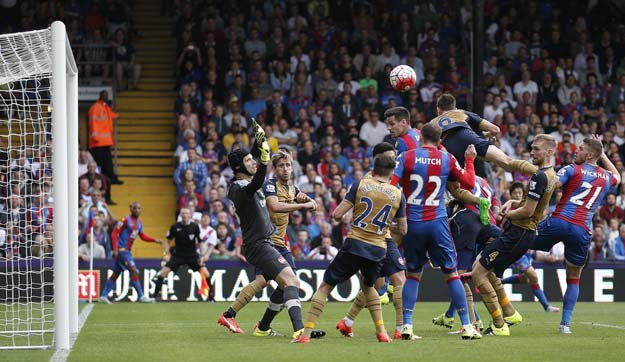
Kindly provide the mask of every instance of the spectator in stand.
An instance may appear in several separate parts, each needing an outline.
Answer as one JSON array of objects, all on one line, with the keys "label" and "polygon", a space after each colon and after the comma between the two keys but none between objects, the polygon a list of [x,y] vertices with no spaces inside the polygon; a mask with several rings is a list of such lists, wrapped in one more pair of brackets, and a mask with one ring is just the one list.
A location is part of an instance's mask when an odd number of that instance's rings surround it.
[{"label": "spectator in stand", "polygon": [[349,137],[349,146],[345,147],[344,153],[345,157],[350,161],[356,163],[361,163],[366,156],[366,152],[364,148],[360,146],[360,140],[358,136],[354,135]]},{"label": "spectator in stand", "polygon": [[338,84],[337,91],[340,93],[344,93],[348,91],[344,88],[348,83],[350,86],[349,92],[350,92],[352,96],[356,96],[358,92],[360,89],[360,83],[353,80],[352,77],[352,73],[350,72],[344,72],[343,75],[343,81]]},{"label": "spectator in stand", "polygon": [[178,129],[184,129],[183,125],[185,121],[188,122],[188,128],[193,130],[197,135],[200,130],[200,126],[199,121],[197,114],[193,112],[191,104],[192,103],[186,102],[182,105],[182,113],[178,117]]},{"label": "spectator in stand", "polygon": [[80,236],[80,244],[86,243],[87,238],[86,237],[91,234],[91,227],[93,228],[93,233],[96,243],[104,248],[105,252],[105,256],[107,259],[111,257],[111,253],[112,249],[110,236],[105,227],[103,217],[99,211],[98,213],[93,215],[91,219],[91,226],[88,219],[85,226],[85,227]]},{"label": "spectator in stand", "polygon": [[502,103],[502,99],[500,95],[496,95],[492,96],[492,93],[489,92],[486,97],[487,99],[490,95],[493,99],[492,104],[487,104],[484,109],[483,114],[484,118],[492,123],[497,115],[502,116],[504,115],[504,110],[508,106],[504,103]]},{"label": "spectator in stand", "polygon": [[602,220],[605,222],[612,219],[617,219],[619,223],[622,223],[625,218],[625,211],[621,208],[616,205],[616,193],[609,193],[606,198],[606,203],[599,208],[599,214]]},{"label": "spectator in stand", "polygon": [[526,104],[523,99],[523,94],[528,91],[530,95],[530,104],[535,106],[538,93],[538,88],[537,83],[530,79],[531,76],[529,70],[524,70],[521,75],[521,80],[515,84],[513,90],[514,96],[517,102],[524,104]]},{"label": "spectator in stand", "polygon": [[342,147],[339,142],[335,142],[332,144],[331,153],[332,155],[331,162],[339,166],[341,173],[348,172],[350,168],[348,159],[342,154]]},{"label": "spectator in stand", "polygon": [[230,108],[228,113],[224,117],[227,126],[230,127],[233,125],[235,119],[238,119],[241,126],[246,129],[248,128],[248,123],[246,117],[243,116],[241,112],[240,98],[234,95],[229,98],[229,104]]},{"label": "spectator in stand", "polygon": [[188,160],[185,162],[181,162],[177,168],[174,174],[174,182],[177,187],[185,187],[182,183],[182,175],[184,171],[188,169],[192,169],[194,174],[194,179],[196,184],[199,189],[203,189],[206,184],[206,180],[208,177],[208,172],[206,168],[205,164],[200,161],[195,149],[187,149],[188,156]]},{"label": "spectator in stand", "polygon": [[108,45],[102,34],[100,27],[93,30],[90,38],[85,43],[84,56],[86,64],[84,66],[84,77],[89,80],[95,76],[101,76],[104,80],[109,80],[111,72],[109,64],[102,64],[102,63],[111,61],[110,57]]},{"label": "spectator in stand", "polygon": [[90,262],[91,258],[96,259],[107,259],[105,247],[96,242],[95,238],[90,233],[86,237],[86,242],[80,245],[78,249],[79,260],[86,262]]},{"label": "spectator in stand", "polygon": [[568,75],[566,79],[566,83],[560,86],[558,90],[558,99],[561,105],[565,106],[571,103],[571,94],[575,93],[580,96],[582,90],[577,86],[576,82],[576,78],[572,75]]},{"label": "spectator in stand", "polygon": [[96,179],[99,179],[102,184],[105,191],[104,195],[107,202],[112,205],[117,205],[111,199],[109,183],[106,177],[97,172],[98,166],[95,161],[90,161],[87,168],[87,173],[86,173],[79,177],[79,184],[80,180],[84,179],[88,180],[90,186],[94,185]]},{"label": "spectator in stand", "polygon": [[191,86],[187,84],[183,84],[180,88],[179,95],[174,104],[174,113],[176,117],[183,113],[183,105],[186,103],[190,103],[193,112],[195,113],[199,106],[195,102],[195,100],[191,96]]},{"label": "spectator in stand", "polygon": [[81,178],[80,180],[79,178],[79,206],[81,206],[86,202],[91,202],[91,196],[89,180],[85,178]]},{"label": "spectator in stand", "polygon": [[277,130],[273,133],[273,137],[277,139],[280,147],[287,147],[289,148],[297,144],[298,140],[298,135],[293,129],[289,128],[288,121],[284,118],[278,119],[278,125]]},{"label": "spectator in stand", "polygon": [[611,90],[608,102],[607,107],[609,111],[615,111],[619,103],[625,102],[625,74],[621,74],[618,79],[618,84],[614,85]]},{"label": "spectator in stand", "polygon": [[617,237],[609,241],[609,248],[613,251],[614,255],[614,260],[625,261],[625,224],[621,224],[619,227],[619,233]]},{"label": "spectator in stand", "polygon": [[[337,123],[341,131],[345,131],[347,127],[348,120],[351,118],[358,118],[360,115],[360,109],[356,98],[351,95],[347,90],[336,99],[341,101],[335,105],[335,112],[337,119]],[[348,85],[344,88],[348,89],[351,87]]]},{"label": "spectator in stand", "polygon": [[369,119],[361,126],[359,136],[361,140],[365,142],[368,147],[372,147],[383,141],[385,136],[389,133],[386,123],[380,120],[380,115],[377,111],[373,111],[369,113]]},{"label": "spectator in stand", "polygon": [[336,95],[339,94],[338,89],[338,83],[334,80],[332,72],[330,68],[325,68],[322,74],[322,78],[316,83],[315,88],[317,96],[322,90],[326,92],[327,97],[330,102],[334,102]]},{"label": "spectator in stand", "polygon": [[291,252],[293,253],[293,257],[297,260],[304,260],[307,255],[311,252],[309,235],[307,229],[300,229],[297,233],[297,239],[291,242],[290,243]]},{"label": "spectator in stand", "polygon": [[263,99],[259,98],[259,93],[257,87],[252,87],[250,91],[250,99],[244,103],[243,109],[245,114],[246,118],[256,118],[260,114],[266,112],[266,103]]},{"label": "spectator in stand", "polygon": [[176,166],[180,163],[188,161],[188,154],[187,149],[194,149],[198,155],[202,154],[202,150],[201,146],[197,145],[195,137],[191,137],[186,140],[186,143],[181,144],[177,146],[174,156]]},{"label": "spectator in stand", "polygon": [[196,206],[198,210],[204,210],[205,206],[204,199],[198,189],[194,180],[189,181],[185,181],[184,186],[184,191],[178,200],[178,205],[179,209],[183,208],[188,207],[188,203],[193,200],[193,201],[197,202],[197,206]]},{"label": "spectator in stand", "polygon": [[592,240],[589,251],[589,262],[601,262],[610,260],[614,259],[614,255],[612,251],[608,246],[604,239],[603,232],[603,228],[600,226],[595,226],[593,231]]},{"label": "spectator in stand", "polygon": [[321,245],[314,248],[305,258],[309,260],[322,260],[331,261],[338,253],[338,249],[332,245],[332,240],[330,236],[325,236],[321,238]]},{"label": "spectator in stand", "polygon": [[365,65],[363,71],[363,75],[359,80],[359,89],[363,90],[367,90],[371,85],[377,92],[378,88],[378,82],[373,76],[372,66],[368,65]]},{"label": "spectator in stand", "polygon": [[286,94],[290,91],[292,83],[292,79],[291,75],[287,70],[283,62],[277,62],[274,66],[274,70],[270,76],[270,81],[273,88],[281,92],[281,94]]},{"label": "spectator in stand", "polygon": [[[78,173],[79,177],[83,175],[87,172],[88,164],[89,162],[94,160],[89,151],[85,150],[80,150],[79,152],[78,169]],[[0,148],[2,146],[1,142],[0,144]]]},{"label": "spectator in stand", "polygon": [[[115,31],[115,37],[111,44],[113,48],[115,59],[117,63],[116,70],[117,90],[127,89],[138,90],[138,84],[141,72],[141,65],[136,62],[136,56],[134,47],[128,39],[124,30],[120,28]],[[132,75],[132,82],[128,81],[126,88],[123,83],[127,80],[125,76],[127,72]]]}]

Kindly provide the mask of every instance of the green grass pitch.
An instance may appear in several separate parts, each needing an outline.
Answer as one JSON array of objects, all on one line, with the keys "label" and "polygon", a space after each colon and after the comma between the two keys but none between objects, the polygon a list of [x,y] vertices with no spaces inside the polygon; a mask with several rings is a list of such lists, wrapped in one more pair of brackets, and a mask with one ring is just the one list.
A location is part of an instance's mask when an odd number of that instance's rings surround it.
[{"label": "green grass pitch", "polygon": [[[252,303],[239,313],[237,320],[246,333],[242,335],[235,335],[215,323],[218,316],[229,305],[225,303],[163,303],[150,305],[126,303],[118,303],[113,305],[95,305],[67,361],[270,361],[323,362],[327,361],[374,360],[401,361],[405,360],[434,361],[476,360],[493,361],[609,361],[622,360],[623,341],[625,341],[625,303],[579,303],[575,312],[571,335],[560,335],[557,330],[560,318],[558,313],[549,314],[544,312],[538,303],[515,303],[524,318],[523,324],[511,328],[511,337],[485,337],[481,340],[464,341],[457,335],[447,334],[448,330],[431,324],[431,318],[445,310],[446,303],[418,303],[415,312],[415,332],[425,339],[418,341],[394,341],[390,344],[377,343],[369,315],[365,309],[360,315],[354,328],[355,337],[350,339],[341,336],[335,329],[336,322],[343,317],[349,303],[328,303],[318,324],[319,328],[327,330],[328,334],[324,339],[314,340],[308,345],[295,345],[290,343],[291,326],[285,311],[277,317],[272,327],[288,337],[260,338],[251,335],[254,324],[262,315],[267,303]],[[48,361],[53,351],[0,351],[0,361]],[[390,334],[394,324],[394,308],[388,304],[384,309],[385,322]],[[488,320],[483,304],[478,307],[484,319]],[[303,311],[305,317],[309,304],[304,302]]]}]

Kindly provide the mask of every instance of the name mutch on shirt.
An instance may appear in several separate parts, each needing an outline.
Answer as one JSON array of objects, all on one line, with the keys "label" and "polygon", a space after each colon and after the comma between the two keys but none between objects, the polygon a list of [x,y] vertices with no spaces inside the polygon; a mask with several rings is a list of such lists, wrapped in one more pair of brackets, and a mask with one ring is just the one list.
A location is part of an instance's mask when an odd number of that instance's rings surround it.
[{"label": "name mutch on shirt", "polygon": [[417,157],[415,159],[415,163],[429,165],[441,165],[442,163],[441,159],[437,158]]}]

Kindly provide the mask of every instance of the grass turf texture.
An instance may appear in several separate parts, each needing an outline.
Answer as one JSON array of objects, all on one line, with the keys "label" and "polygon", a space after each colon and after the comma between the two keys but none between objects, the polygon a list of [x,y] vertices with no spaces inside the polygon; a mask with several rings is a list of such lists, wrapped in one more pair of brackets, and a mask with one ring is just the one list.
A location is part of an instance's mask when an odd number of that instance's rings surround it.
[{"label": "grass turf texture", "polygon": [[[462,341],[459,335],[449,335],[447,329],[431,324],[431,318],[443,312],[448,305],[444,303],[418,303],[415,312],[415,333],[424,337],[421,341],[394,341],[390,344],[377,343],[368,311],[363,310],[354,327],[355,337],[350,339],[340,336],[334,325],[346,313],[349,303],[328,303],[317,327],[325,330],[329,333],[323,340],[314,340],[308,345],[290,345],[291,326],[285,310],[278,316],[272,326],[287,337],[255,337],[251,335],[255,323],[262,315],[267,303],[251,303],[237,316],[237,320],[246,333],[242,335],[234,335],[215,323],[219,314],[227,308],[227,303],[165,303],[149,305],[143,304],[119,303],[113,305],[96,305],[80,334],[68,361],[119,361],[124,360],[147,361],[192,361],[209,359],[215,361],[304,361],[369,359],[402,360],[409,358],[438,361],[465,359],[492,359],[493,353],[507,361],[599,361],[620,360],[625,331],[625,303],[578,303],[570,336],[557,333],[560,313],[545,313],[538,303],[514,303],[525,319],[522,324],[511,328],[511,337],[488,337],[475,341]],[[48,361],[52,351],[0,351],[1,361]],[[395,310],[389,305],[383,307],[386,326],[392,336]],[[591,326],[590,322],[613,326],[609,327]],[[303,307],[304,319],[309,306],[306,302]],[[479,311],[486,317],[485,309],[480,304]],[[454,328],[460,326],[457,316]]]}]

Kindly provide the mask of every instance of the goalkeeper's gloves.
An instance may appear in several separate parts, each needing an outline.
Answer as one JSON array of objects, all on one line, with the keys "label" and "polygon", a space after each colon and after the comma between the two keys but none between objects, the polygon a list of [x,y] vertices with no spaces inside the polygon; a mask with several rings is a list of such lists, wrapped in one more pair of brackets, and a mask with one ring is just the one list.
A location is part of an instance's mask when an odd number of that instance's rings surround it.
[{"label": "goalkeeper's gloves", "polygon": [[270,159],[270,149],[263,128],[257,123],[255,119],[252,119],[252,126],[256,143],[257,148],[260,153],[260,160],[263,164],[267,164]]}]

